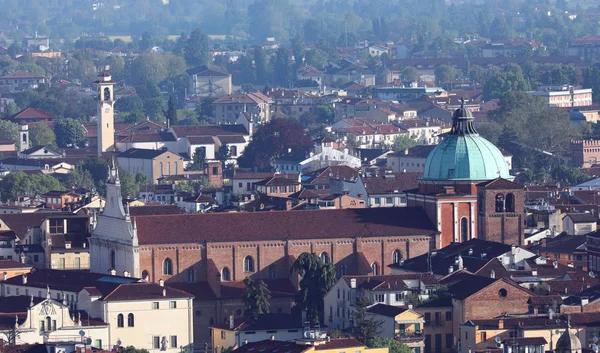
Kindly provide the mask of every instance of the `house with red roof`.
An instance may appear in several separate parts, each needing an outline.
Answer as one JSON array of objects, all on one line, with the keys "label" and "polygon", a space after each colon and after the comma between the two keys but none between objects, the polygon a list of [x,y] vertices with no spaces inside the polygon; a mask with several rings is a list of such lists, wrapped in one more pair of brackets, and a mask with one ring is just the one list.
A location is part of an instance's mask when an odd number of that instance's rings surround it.
[{"label": "house with red roof", "polygon": [[40,108],[26,108],[20,112],[6,118],[5,119],[16,123],[20,125],[32,124],[39,123],[51,123],[54,117],[51,113]]},{"label": "house with red roof", "polygon": [[23,70],[19,70],[0,77],[0,86],[10,87],[9,88],[14,91],[18,90],[35,89],[41,85],[46,83],[46,78],[45,76]]}]

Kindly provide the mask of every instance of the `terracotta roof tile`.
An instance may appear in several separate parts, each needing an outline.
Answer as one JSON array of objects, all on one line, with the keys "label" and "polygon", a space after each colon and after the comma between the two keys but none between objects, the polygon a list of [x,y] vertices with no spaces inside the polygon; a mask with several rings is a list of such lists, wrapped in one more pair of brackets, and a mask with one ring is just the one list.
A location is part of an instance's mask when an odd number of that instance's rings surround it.
[{"label": "terracotta roof tile", "polygon": [[[229,241],[291,239],[351,237],[370,237],[384,235],[411,236],[429,236],[437,231],[424,211],[419,208],[379,208],[373,209],[317,210],[287,212],[283,211],[263,212],[172,215],[152,216],[139,216],[135,218],[137,224],[139,244],[186,243]],[[202,234],[198,233],[198,229],[203,229]]]}]

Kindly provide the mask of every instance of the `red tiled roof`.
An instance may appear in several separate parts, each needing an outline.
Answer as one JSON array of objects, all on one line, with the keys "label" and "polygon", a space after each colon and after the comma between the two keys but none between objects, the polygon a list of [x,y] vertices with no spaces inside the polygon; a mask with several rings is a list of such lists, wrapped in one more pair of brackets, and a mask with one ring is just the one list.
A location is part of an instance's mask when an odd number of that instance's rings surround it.
[{"label": "red tiled roof", "polygon": [[407,173],[403,173],[385,174],[378,177],[366,178],[362,178],[362,182],[364,183],[366,190],[369,195],[386,194],[401,193],[407,190],[418,188],[418,179],[422,173],[412,172]]},{"label": "red tiled roof", "polygon": [[45,76],[23,70],[20,70],[13,72],[4,76],[0,77],[0,79],[18,79],[39,78],[45,78]]},{"label": "red tiled roof", "polygon": [[330,341],[320,345],[315,346],[315,351],[322,350],[331,350],[349,348],[355,348],[364,347],[365,345],[354,338],[339,338],[337,339],[331,339]]},{"label": "red tiled roof", "polygon": [[20,262],[12,260],[0,260],[0,270],[8,269],[23,268],[27,268],[31,269],[33,267],[32,265],[24,264]]},{"label": "red tiled roof", "polygon": [[178,214],[182,214],[186,212],[175,205],[152,205],[150,206],[134,206],[129,208],[130,216],[142,216],[157,215]]},{"label": "red tiled roof", "polygon": [[53,115],[50,113],[40,108],[27,108],[22,111],[10,117],[10,119],[17,119],[15,120],[24,119],[52,119]]},{"label": "red tiled roof", "polygon": [[[283,211],[261,212],[171,215],[151,216],[135,216],[140,244],[180,243],[216,242],[225,241],[302,239],[318,238],[393,236],[427,236],[435,233],[436,229],[422,208],[378,208],[376,209],[315,210],[288,212]],[[202,234],[198,233],[199,228],[203,230]]]},{"label": "red tiled roof", "polygon": [[170,287],[163,287],[158,284],[152,283],[130,283],[128,284],[122,284],[117,287],[109,294],[102,299],[105,301],[115,301],[138,300],[155,300],[171,298],[192,298],[192,295],[182,290]]},{"label": "red tiled roof", "polygon": [[172,128],[175,133],[178,137],[201,136],[212,136],[247,135],[247,131],[244,125],[238,124],[232,125],[222,125],[200,126],[173,126]]}]

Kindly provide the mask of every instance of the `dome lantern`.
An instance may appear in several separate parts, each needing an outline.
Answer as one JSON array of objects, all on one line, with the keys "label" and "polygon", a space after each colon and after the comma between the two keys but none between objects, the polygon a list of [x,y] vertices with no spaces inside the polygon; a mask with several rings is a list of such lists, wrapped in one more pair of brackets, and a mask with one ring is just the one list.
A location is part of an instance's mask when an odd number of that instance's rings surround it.
[{"label": "dome lantern", "polygon": [[479,135],[474,126],[472,113],[465,105],[465,101],[463,97],[460,108],[453,113],[453,124],[449,133],[431,152],[426,161],[421,181],[466,181],[479,182],[491,180],[501,177],[510,180],[515,179],[510,175],[508,165],[501,151],[489,141]]}]

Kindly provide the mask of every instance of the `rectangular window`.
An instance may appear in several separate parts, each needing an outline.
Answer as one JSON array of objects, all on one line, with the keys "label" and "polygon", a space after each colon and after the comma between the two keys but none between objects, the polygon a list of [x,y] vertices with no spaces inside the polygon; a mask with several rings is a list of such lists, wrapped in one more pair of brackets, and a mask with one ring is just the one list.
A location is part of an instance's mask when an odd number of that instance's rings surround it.
[{"label": "rectangular window", "polygon": [[153,349],[160,349],[160,336],[153,336]]},{"label": "rectangular window", "polygon": [[80,269],[80,259],[81,258],[78,257],[74,258],[74,269]]},{"label": "rectangular window", "polygon": [[453,346],[453,335],[451,334],[446,334],[445,340],[446,338],[445,347],[448,348],[452,348]]},{"label": "rectangular window", "polygon": [[49,230],[51,234],[65,233],[64,232],[64,223],[63,219],[50,219],[49,222]]},{"label": "rectangular window", "polygon": [[435,312],[435,325],[437,326],[441,326],[441,312]]},{"label": "rectangular window", "polygon": [[159,302],[153,302],[152,304],[152,308],[155,309],[159,309]]},{"label": "rectangular window", "polygon": [[426,312],[424,316],[424,321],[425,321],[424,325],[426,326],[430,325],[431,317],[431,313],[427,312]]},{"label": "rectangular window", "polygon": [[480,340],[481,342],[485,342],[487,339],[487,332],[481,332],[480,335]]},{"label": "rectangular window", "polygon": [[95,347],[101,349],[102,349],[102,340],[100,339],[96,339],[95,342]]},{"label": "rectangular window", "polygon": [[375,302],[383,303],[385,300],[385,295],[383,294],[376,294],[375,297]]},{"label": "rectangular window", "polygon": [[393,204],[393,202],[392,197],[386,197],[386,204]]},{"label": "rectangular window", "polygon": [[171,338],[171,348],[178,348],[177,336],[176,335],[172,335]]},{"label": "rectangular window", "polygon": [[452,313],[451,311],[447,311],[445,315],[446,319],[446,321],[452,321]]},{"label": "rectangular window", "polygon": [[171,301],[170,304],[170,308],[172,309],[177,308],[176,301]]},{"label": "rectangular window", "polygon": [[404,294],[402,293],[395,293],[395,298],[396,302],[400,302],[404,300]]},{"label": "rectangular window", "polygon": [[218,167],[212,167],[212,175],[218,175]]},{"label": "rectangular window", "polygon": [[65,269],[65,260],[64,258],[60,258],[58,261],[58,268],[61,269]]}]

